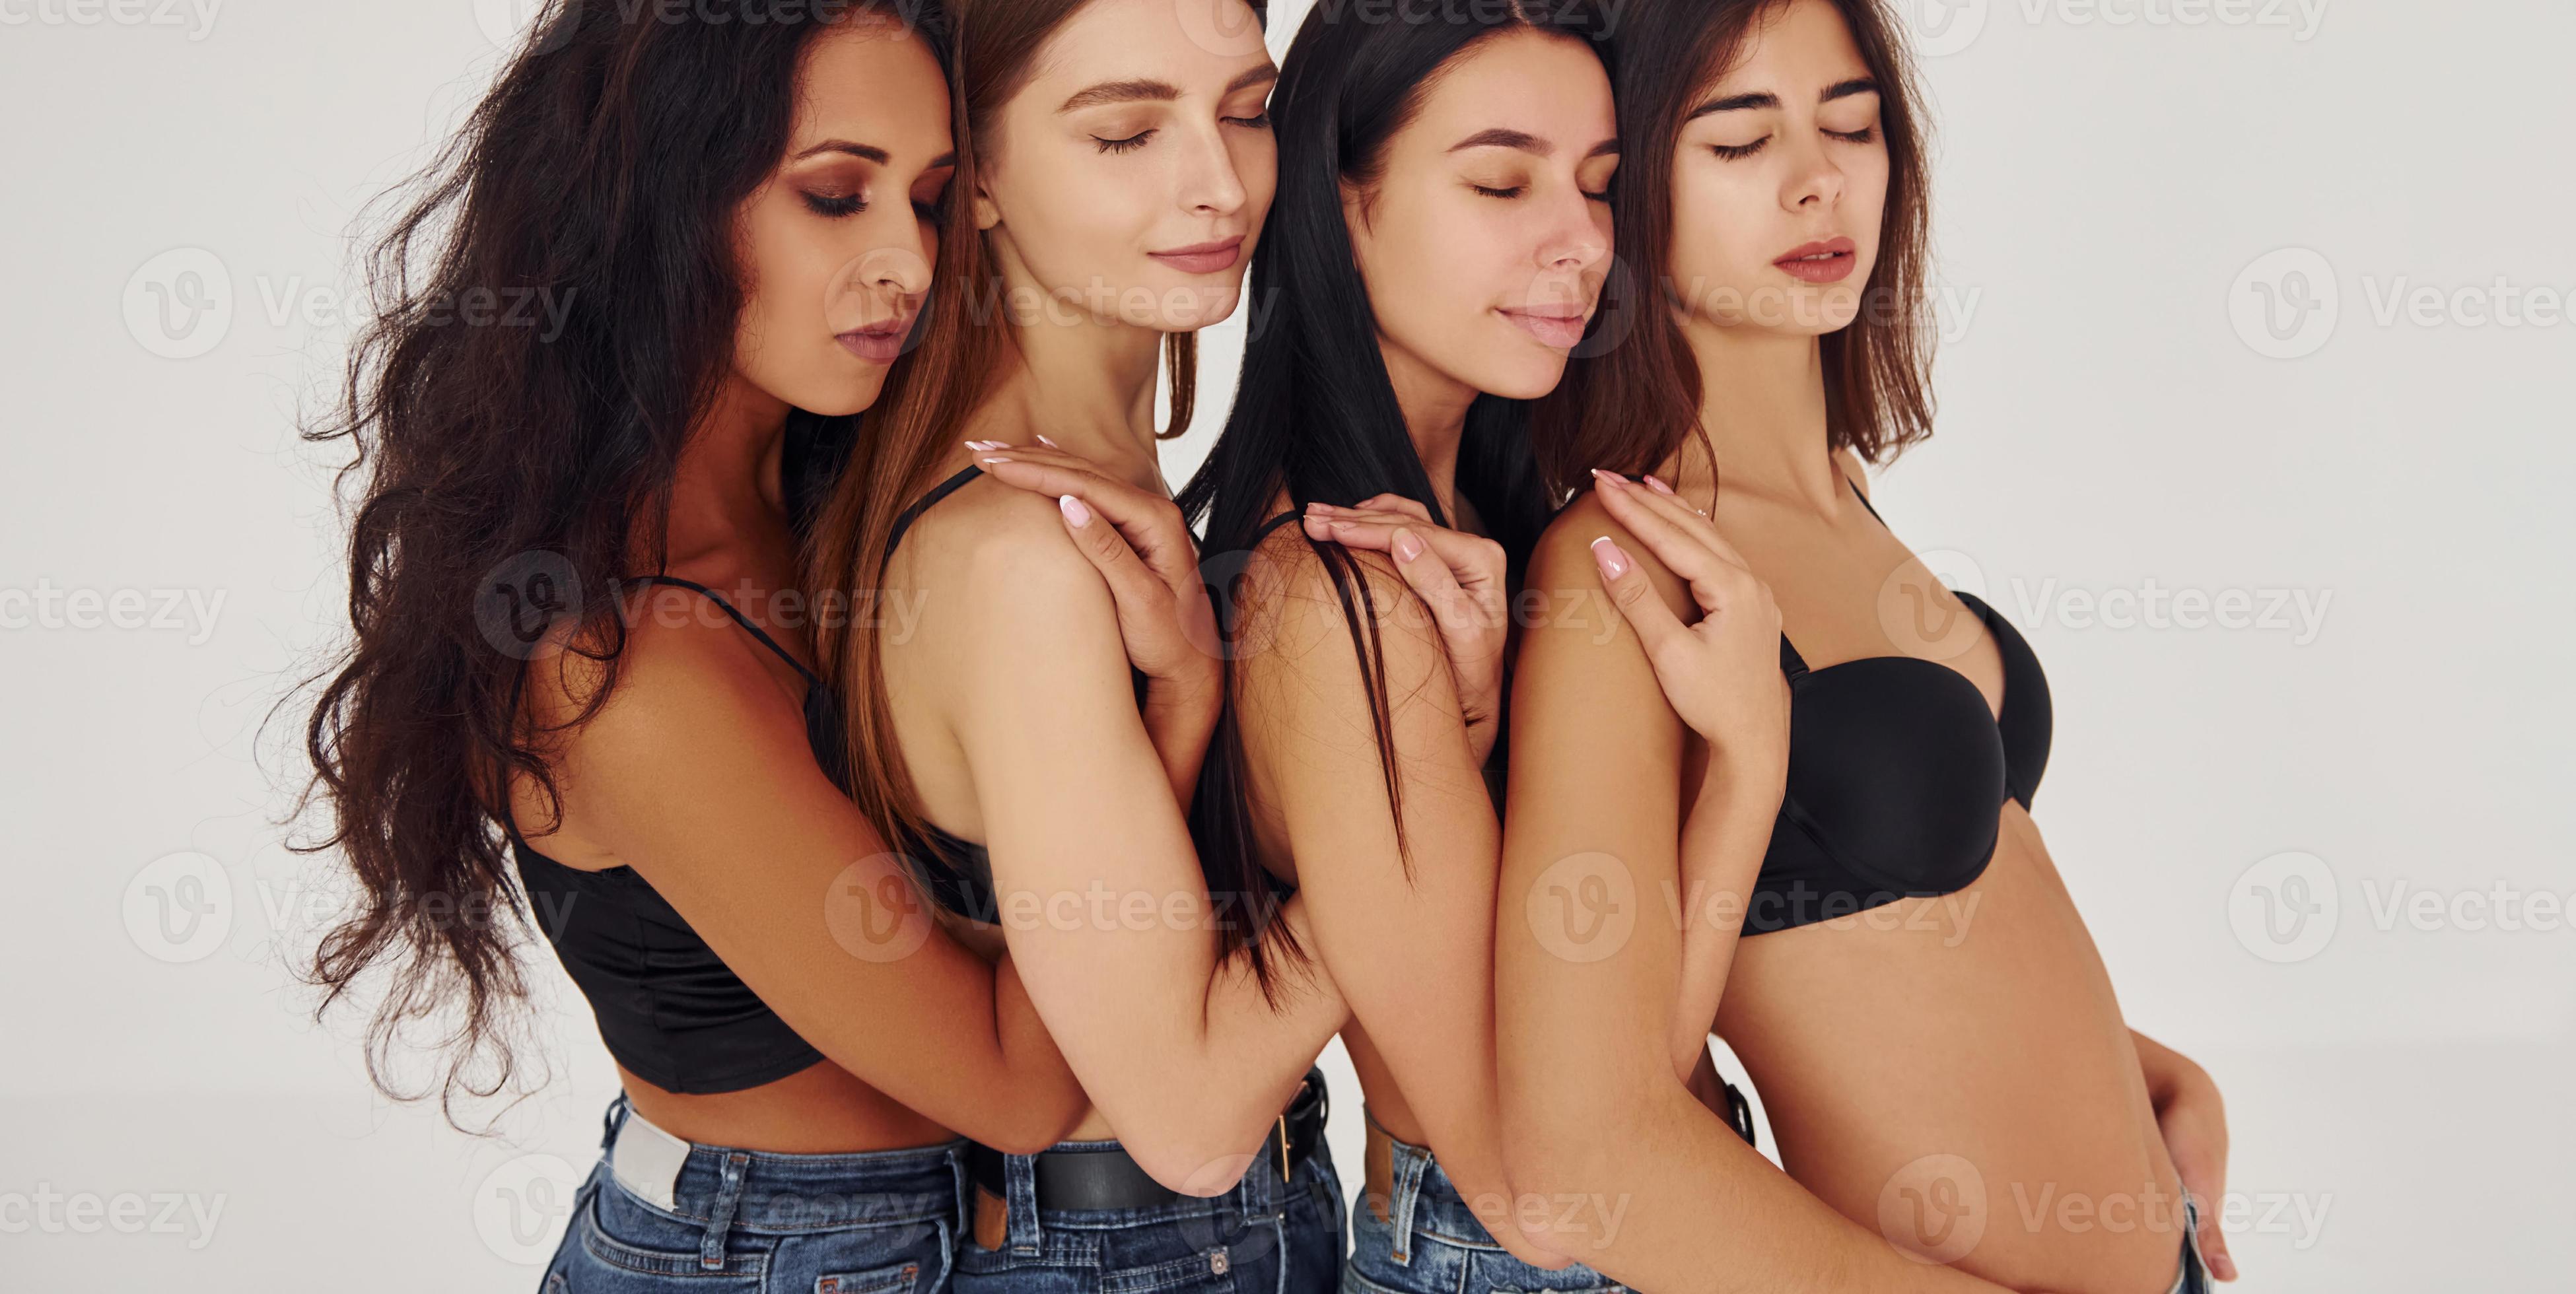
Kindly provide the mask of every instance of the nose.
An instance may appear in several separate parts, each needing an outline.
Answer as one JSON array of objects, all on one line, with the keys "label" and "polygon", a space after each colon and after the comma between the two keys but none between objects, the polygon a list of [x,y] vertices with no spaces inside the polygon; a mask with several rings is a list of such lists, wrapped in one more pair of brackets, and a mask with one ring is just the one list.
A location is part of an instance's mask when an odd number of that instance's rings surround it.
[{"label": "nose", "polygon": [[1832,209],[1837,206],[1845,188],[1846,176],[1812,132],[1807,132],[1804,143],[1791,149],[1788,176],[1781,194],[1784,209],[1794,212]]},{"label": "nose", "polygon": [[924,227],[926,222],[911,219],[908,205],[903,220],[889,223],[889,241],[862,257],[856,281],[861,288],[904,296],[916,296],[928,291],[937,251],[937,226]]},{"label": "nose", "polygon": [[1551,230],[1538,255],[1542,269],[1562,273],[1579,274],[1597,268],[1610,254],[1613,242],[1608,206],[1583,195],[1578,187],[1572,186],[1570,199],[1553,205]]},{"label": "nose", "polygon": [[1240,211],[1248,202],[1248,193],[1238,171],[1232,150],[1227,145],[1220,123],[1211,123],[1208,129],[1189,132],[1190,137],[1177,154],[1179,204],[1196,215],[1228,217]]}]

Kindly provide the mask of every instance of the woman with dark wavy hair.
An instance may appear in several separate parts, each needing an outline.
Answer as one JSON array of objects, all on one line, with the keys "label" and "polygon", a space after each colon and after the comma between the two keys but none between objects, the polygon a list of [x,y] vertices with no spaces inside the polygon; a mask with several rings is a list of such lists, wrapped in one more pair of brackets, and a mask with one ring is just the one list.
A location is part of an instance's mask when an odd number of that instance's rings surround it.
[{"label": "woman with dark wavy hair", "polygon": [[[877,610],[804,597],[780,457],[790,417],[842,421],[870,407],[871,436],[920,425],[966,312],[933,260],[962,234],[948,190],[960,162],[940,12],[903,2],[745,3],[717,21],[604,2],[554,7],[508,65],[377,253],[381,313],[352,358],[346,407],[313,436],[356,445],[350,653],[322,692],[307,733],[331,832],[359,884],[357,911],[320,945],[312,972],[332,1002],[384,980],[368,1051],[378,1084],[415,1037],[443,1050],[441,1101],[528,1088],[511,1038],[526,989],[518,951],[535,924],[589,1000],[623,1087],[546,1283],[550,1291],[744,1287],[928,1291],[944,1284],[963,1227],[964,1135],[1019,1151],[1051,1145],[1081,1112],[1083,1095],[1008,963],[983,959],[923,916],[878,831],[837,785],[839,706],[813,668],[813,630]],[[518,327],[488,305],[519,294],[557,303],[561,332]]]},{"label": "woman with dark wavy hair", "polygon": [[[1553,623],[1526,636],[1514,695],[1515,753],[1497,963],[1508,1149],[1522,1190],[1605,1192],[1637,1202],[1615,1235],[1577,1215],[1546,1239],[1630,1283],[1656,1289],[2039,1288],[2119,1294],[2199,1290],[2208,1274],[2232,1275],[2214,1224],[2183,1192],[2215,1203],[2226,1136],[2215,1085],[2194,1064],[2127,1028],[2104,965],[2028,812],[2051,742],[2051,700],[2036,657],[2010,624],[1972,594],[1948,591],[1876,518],[1863,470],[1929,435],[1925,150],[1905,51],[1880,0],[1636,0],[1612,51],[1626,153],[1619,213],[1620,259],[1649,283],[1627,336],[1576,372],[1536,424],[1536,451],[1555,490],[1594,487],[1552,522],[1531,563],[1530,586],[1553,598],[1614,600],[1623,612],[1614,635]],[[1748,1067],[1799,1192],[1696,1109],[1675,1080],[1713,1026]],[[1616,945],[1569,943],[1590,895],[1631,904],[1635,921]]]}]

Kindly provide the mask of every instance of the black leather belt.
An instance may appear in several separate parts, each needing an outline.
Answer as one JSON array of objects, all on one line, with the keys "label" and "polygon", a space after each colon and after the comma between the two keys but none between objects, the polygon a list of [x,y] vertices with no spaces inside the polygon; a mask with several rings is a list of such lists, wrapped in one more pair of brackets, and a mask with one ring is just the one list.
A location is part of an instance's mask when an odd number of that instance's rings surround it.
[{"label": "black leather belt", "polygon": [[[1090,1150],[1049,1150],[1032,1157],[1037,1205],[1042,1209],[1115,1209],[1147,1207],[1184,1198],[1149,1175],[1122,1148],[1112,1145]],[[1323,1137],[1330,1103],[1321,1068],[1310,1068],[1296,1097],[1271,1126],[1272,1149],[1283,1183],[1312,1153]],[[1007,1197],[1004,1151],[970,1141],[969,1166],[976,1185],[998,1197]]]}]

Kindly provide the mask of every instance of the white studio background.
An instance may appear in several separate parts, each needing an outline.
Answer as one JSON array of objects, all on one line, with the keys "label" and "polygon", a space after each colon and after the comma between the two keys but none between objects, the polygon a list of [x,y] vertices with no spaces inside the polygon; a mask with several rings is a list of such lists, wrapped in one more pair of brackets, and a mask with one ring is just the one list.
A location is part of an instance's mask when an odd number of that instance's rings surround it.
[{"label": "white studio background", "polygon": [[[2203,1060],[2228,1092],[2235,1148],[2230,1219],[2247,1290],[2560,1289],[2572,1264],[2564,1075],[2576,1068],[2570,840],[2567,543],[2576,256],[2568,242],[2571,9],[2545,0],[2396,4],[2314,0],[1911,0],[1936,121],[1941,435],[1879,478],[1888,519],[1956,587],[1977,587],[2027,634],[2051,670],[2059,732],[2039,817],[2137,1026]],[[354,306],[347,235],[359,204],[424,161],[495,68],[513,0],[0,0],[1,391],[8,461],[0,491],[0,790],[11,919],[0,959],[0,1290],[323,1290],[357,1279],[385,1294],[530,1288],[590,1158],[614,1079],[580,1002],[545,949],[533,949],[554,1082],[483,1140],[372,1093],[347,1018],[317,1031],[284,960],[310,947],[328,864],[286,854],[273,827],[298,714],[262,719],[338,622],[343,584],[326,456],[295,440],[293,417],[328,390]],[[1199,428],[1166,463],[1185,477],[1227,407],[1243,324],[1209,337]],[[1334,1147],[1348,1183],[1359,1181],[1358,1088],[1336,1045]],[[1284,5],[1275,50],[1307,5]]]}]

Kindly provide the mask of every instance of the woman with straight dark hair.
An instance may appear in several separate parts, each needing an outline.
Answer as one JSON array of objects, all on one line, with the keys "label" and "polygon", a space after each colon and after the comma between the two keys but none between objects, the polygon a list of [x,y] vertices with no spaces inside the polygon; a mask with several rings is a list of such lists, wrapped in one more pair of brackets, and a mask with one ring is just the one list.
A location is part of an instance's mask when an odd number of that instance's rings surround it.
[{"label": "woman with straight dark hair", "polygon": [[[1615,1235],[1576,1217],[1546,1240],[1645,1288],[1978,1288],[1968,1274],[2017,1288],[2145,1294],[2232,1276],[2208,1203],[2222,1186],[2226,1131],[2215,1086],[2196,1065],[2126,1028],[2108,974],[2028,813],[2050,743],[2051,701],[2036,657],[2012,626],[1973,594],[1948,591],[1876,519],[1863,471],[1930,434],[1924,150],[1907,59],[1879,0],[1637,0],[1613,48],[1626,152],[1619,227],[1622,262],[1652,283],[1623,343],[1582,366],[1536,420],[1536,450],[1555,489],[1596,486],[1554,522],[1534,555],[1529,584],[1553,597],[1611,597],[1624,611],[1619,634],[1534,629],[1520,653],[1503,901],[1497,966],[1509,1150],[1522,1190],[1608,1192],[1639,1202]],[[1690,1108],[1673,1076],[1715,1024],[1754,1077],[1789,1174],[1850,1221],[1828,1226],[1772,1186],[1777,1175]],[[1641,914],[1622,945],[1569,957],[1558,925],[1589,892],[1633,896]],[[1722,1218],[1729,1281],[1704,1282],[1710,1219]]]},{"label": "woman with straight dark hair", "polygon": [[1186,424],[1195,332],[1234,311],[1275,181],[1267,98],[1275,78],[1256,8],[1237,0],[960,0],[963,120],[959,198],[979,231],[958,239],[947,266],[967,296],[968,321],[924,421],[862,438],[813,539],[815,588],[872,592],[885,613],[826,634],[820,650],[845,702],[851,789],[860,806],[901,849],[943,928],[994,958],[1007,950],[1087,1097],[1070,1131],[1041,1147],[970,1146],[972,1238],[958,1252],[957,1287],[977,1291],[1187,1287],[1321,1290],[1334,1282],[1341,1245],[1341,1188],[1322,1138],[1326,1096],[1315,1058],[1349,1013],[1321,968],[1277,964],[1300,941],[1305,903],[1256,877],[1204,873],[1183,815],[1221,700],[1210,612],[1191,538],[1158,475],[1154,393],[1169,356],[1176,431]]},{"label": "woman with straight dark hair", "polygon": [[1272,107],[1280,136],[1280,191],[1253,280],[1264,318],[1248,344],[1241,389],[1225,430],[1182,497],[1226,581],[1229,704],[1197,789],[1193,826],[1212,877],[1267,873],[1293,880],[1311,907],[1312,947],[1352,1007],[1344,1038],[1364,1088],[1368,1159],[1344,1290],[1587,1289],[1601,1278],[1528,1242],[1504,1181],[1494,1069],[1490,970],[1499,821],[1487,771],[1498,742],[1508,584],[1551,509],[1525,442],[1522,403],[1554,388],[1597,300],[1611,242],[1605,191],[1617,166],[1614,115],[1597,43],[1609,20],[1597,5],[1454,6],[1409,20],[1317,7],[1289,50]]},{"label": "woman with straight dark hair", "polygon": [[[320,695],[306,735],[333,830],[311,848],[342,851],[359,885],[357,912],[322,941],[311,973],[332,1002],[384,976],[368,1054],[378,1084],[415,1034],[447,1051],[434,1090],[447,1102],[528,1088],[510,1039],[527,989],[516,950],[534,924],[589,1001],[623,1087],[544,1283],[547,1291],[770,1288],[929,1292],[945,1285],[964,1220],[965,1140],[1030,1151],[1054,1142],[1083,1111],[1083,1095],[1008,962],[991,963],[920,915],[877,830],[836,784],[839,704],[815,677],[810,627],[850,613],[802,598],[782,445],[788,424],[835,426],[868,408],[872,436],[922,425],[966,315],[964,298],[932,263],[957,235],[947,36],[936,7],[886,3],[746,4],[727,22],[672,23],[614,4],[561,5],[544,15],[376,252],[381,311],[352,357],[346,405],[314,439],[349,438],[364,485],[351,537],[351,649]],[[512,292],[559,304],[561,331],[470,323],[459,307]]]}]

